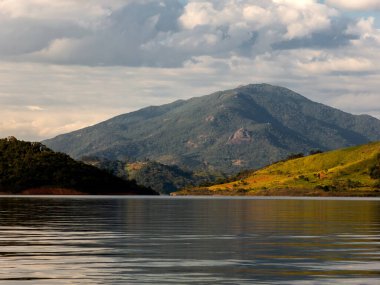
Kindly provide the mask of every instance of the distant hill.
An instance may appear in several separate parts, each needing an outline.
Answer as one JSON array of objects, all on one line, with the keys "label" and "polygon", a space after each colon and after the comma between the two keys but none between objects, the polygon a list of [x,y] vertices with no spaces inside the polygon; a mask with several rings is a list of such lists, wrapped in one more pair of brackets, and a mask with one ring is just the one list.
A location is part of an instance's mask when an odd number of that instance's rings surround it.
[{"label": "distant hill", "polygon": [[279,162],[254,172],[248,173],[240,177],[240,179],[223,184],[200,188],[193,188],[179,192],[178,195],[250,195],[279,195],[322,196],[380,196],[380,142],[352,147],[290,160]]},{"label": "distant hill", "polygon": [[143,161],[147,159],[170,165],[177,165],[185,169],[213,172],[235,173],[243,169],[258,168],[282,159],[292,153],[307,153],[314,149],[329,150],[380,140],[380,120],[366,115],[352,115],[310,100],[288,89],[266,84],[244,86],[230,90],[218,92],[205,96],[160,106],[148,107],[135,112],[121,115],[93,126],[47,140],[42,142],[54,150],[66,153],[75,158],[92,155],[113,160]]},{"label": "distant hill", "polygon": [[199,186],[205,184],[209,184],[218,178],[220,179],[223,177],[216,177],[206,173],[196,173],[182,169],[177,166],[166,165],[153,161],[148,160],[141,162],[135,162],[129,163],[101,158],[95,157],[83,157],[82,160],[84,163],[92,165],[124,179],[135,180],[137,184],[150,188],[162,194],[169,194],[185,187],[194,186]]},{"label": "distant hill", "polygon": [[40,143],[20,141],[13,137],[5,139],[0,139],[0,193],[5,194],[93,194],[97,195],[106,194],[117,194],[152,195],[157,193],[150,189],[136,185],[136,182],[126,181],[110,174],[110,173],[74,160],[67,155],[62,153],[56,153],[51,150]]}]

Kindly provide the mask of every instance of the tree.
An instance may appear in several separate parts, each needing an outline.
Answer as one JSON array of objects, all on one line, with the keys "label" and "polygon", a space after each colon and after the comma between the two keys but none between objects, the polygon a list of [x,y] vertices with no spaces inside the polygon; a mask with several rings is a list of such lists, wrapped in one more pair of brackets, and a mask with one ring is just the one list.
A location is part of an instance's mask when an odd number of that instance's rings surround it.
[{"label": "tree", "polygon": [[375,166],[374,164],[371,168],[370,166],[369,173],[371,178],[374,179],[380,179],[380,154],[377,155]]},{"label": "tree", "polygon": [[16,194],[28,189],[37,188],[58,188],[73,189],[86,194],[158,194],[150,189],[138,186],[135,182],[124,180],[111,174],[107,171],[76,161],[65,154],[61,153],[56,153],[40,143],[20,141],[13,137],[5,139],[0,139],[0,190],[4,192]]}]

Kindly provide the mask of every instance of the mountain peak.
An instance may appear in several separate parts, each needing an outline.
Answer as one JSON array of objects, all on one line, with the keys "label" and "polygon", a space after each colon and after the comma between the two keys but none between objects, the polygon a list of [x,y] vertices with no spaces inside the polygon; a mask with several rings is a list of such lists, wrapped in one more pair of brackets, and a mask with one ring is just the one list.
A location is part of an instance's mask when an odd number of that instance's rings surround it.
[{"label": "mountain peak", "polygon": [[242,168],[257,168],[283,158],[292,153],[308,152],[314,149],[328,150],[380,140],[380,121],[372,117],[352,115],[310,100],[288,89],[263,83],[264,84],[251,84],[224,91],[220,91],[209,95],[159,106],[145,108],[132,113],[124,114],[94,126],[45,141],[44,143],[55,150],[67,153],[78,158],[83,156],[94,155],[111,159],[143,160],[147,158],[166,164],[177,164],[185,168],[216,170],[230,173],[238,171]]}]

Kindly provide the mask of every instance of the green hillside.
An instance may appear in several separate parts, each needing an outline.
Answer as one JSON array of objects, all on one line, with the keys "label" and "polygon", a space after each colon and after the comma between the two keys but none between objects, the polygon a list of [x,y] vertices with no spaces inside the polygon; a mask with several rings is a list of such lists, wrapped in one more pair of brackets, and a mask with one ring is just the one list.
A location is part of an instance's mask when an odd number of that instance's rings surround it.
[{"label": "green hillside", "polygon": [[199,172],[195,173],[191,171],[182,169],[177,166],[163,164],[153,161],[148,160],[144,161],[130,162],[129,163],[116,160],[109,160],[104,158],[94,157],[83,157],[80,161],[104,170],[112,174],[124,179],[134,180],[138,184],[154,190],[162,194],[169,194],[185,187],[204,185],[225,177],[219,175],[203,172]]},{"label": "green hillside", "polygon": [[256,169],[284,158],[293,153],[307,153],[312,149],[331,150],[380,140],[380,120],[366,115],[353,115],[312,101],[288,89],[265,84],[243,86],[235,89],[217,92],[209,95],[175,102],[167,105],[149,107],[130,113],[121,115],[93,126],[47,140],[43,143],[54,150],[66,153],[78,159],[84,156],[95,156],[111,160],[130,161],[144,161],[148,159],[166,165],[177,165],[183,169],[189,169],[194,172],[203,171],[210,173],[219,172],[230,174],[236,173],[244,169]]},{"label": "green hillside", "polygon": [[136,185],[135,182],[127,181],[117,177],[105,171],[74,160],[67,155],[62,153],[56,153],[40,143],[20,141],[13,137],[5,139],[0,139],[0,194],[94,194],[98,195],[109,194],[129,194],[140,195],[138,194],[152,195],[157,193],[150,189]]},{"label": "green hillside", "polygon": [[259,170],[250,173],[238,180],[223,184],[202,188],[194,188],[181,191],[178,195],[193,194],[248,195],[274,195],[339,196],[380,196],[380,142],[376,142],[368,144],[342,149],[279,162]]},{"label": "green hillside", "polygon": [[127,165],[127,170],[128,176],[132,179],[136,180],[137,183],[144,186],[149,187],[163,194],[169,194],[187,186],[195,186],[196,179],[192,173],[181,169],[176,166],[169,166],[165,165],[155,162],[149,161],[141,162],[131,163]]}]

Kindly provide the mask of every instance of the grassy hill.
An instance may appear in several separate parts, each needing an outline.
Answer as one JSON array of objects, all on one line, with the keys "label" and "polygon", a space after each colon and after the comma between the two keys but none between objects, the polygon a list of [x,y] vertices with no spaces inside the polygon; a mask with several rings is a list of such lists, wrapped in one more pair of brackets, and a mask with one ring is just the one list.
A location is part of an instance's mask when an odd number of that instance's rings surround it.
[{"label": "grassy hill", "polygon": [[43,143],[54,150],[66,153],[77,159],[87,156],[95,156],[111,160],[130,161],[144,161],[148,159],[166,165],[177,165],[181,168],[196,172],[203,171],[210,173],[224,172],[231,175],[245,169],[256,169],[285,158],[290,154],[300,152],[307,153],[312,149],[331,150],[380,140],[380,120],[366,115],[353,115],[312,101],[286,88],[264,84],[242,86],[235,89],[217,92],[209,95],[160,106],[149,107],[130,113],[121,115],[93,126],[47,140]]},{"label": "grassy hill", "polygon": [[249,173],[240,179],[227,183],[209,187],[188,189],[177,193],[179,195],[193,194],[224,195],[284,195],[317,196],[380,196],[380,141],[368,144],[337,150],[279,162],[259,170]]},{"label": "grassy hill", "polygon": [[37,142],[30,142],[20,141],[13,137],[4,139],[0,139],[0,193],[3,194],[67,194],[122,195],[128,194],[139,195],[152,195],[157,193],[150,189],[139,186],[134,181],[127,181],[113,175],[103,170],[97,168],[74,160],[65,154],[54,152],[42,144]]}]

